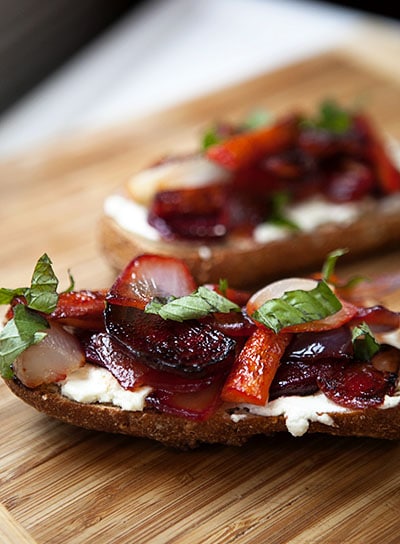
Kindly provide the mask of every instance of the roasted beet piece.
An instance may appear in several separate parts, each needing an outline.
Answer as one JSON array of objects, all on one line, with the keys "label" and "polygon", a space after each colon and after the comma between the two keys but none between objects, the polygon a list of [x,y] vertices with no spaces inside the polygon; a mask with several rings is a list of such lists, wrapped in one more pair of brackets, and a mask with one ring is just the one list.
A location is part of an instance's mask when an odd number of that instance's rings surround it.
[{"label": "roasted beet piece", "polygon": [[309,361],[296,360],[298,361],[289,361],[281,362],[270,388],[269,400],[272,400],[281,396],[286,396],[295,395],[304,396],[312,394],[318,391],[319,387],[317,382],[319,371],[323,368],[325,364],[330,368],[336,361],[322,362],[315,364]]},{"label": "roasted beet piece", "polygon": [[195,392],[206,388],[220,378],[218,375],[204,378],[199,378],[190,376],[186,377],[179,376],[168,372],[164,372],[153,369],[141,363],[121,344],[107,333],[98,333],[92,335],[88,340],[85,346],[86,359],[90,362],[107,368],[125,389],[134,389],[142,385],[151,386],[158,390],[166,391],[170,394],[178,392],[184,393],[189,392]]},{"label": "roasted beet piece", "polygon": [[227,190],[225,184],[216,184],[203,187],[157,192],[149,210],[148,219],[149,223],[157,229],[165,239],[185,238],[195,238],[202,239],[223,237],[227,231],[228,218],[227,213]]},{"label": "roasted beet piece", "polygon": [[376,305],[369,307],[359,307],[357,314],[352,318],[351,324],[355,325],[365,321],[374,332],[387,332],[395,330],[400,327],[400,312],[393,311],[380,305]]},{"label": "roasted beet piece", "polygon": [[393,393],[397,378],[397,374],[377,371],[371,363],[367,362],[359,362],[355,361],[349,365],[326,367],[319,372],[318,381],[318,386],[328,398],[339,405],[353,409],[363,409],[381,405],[384,401],[385,395]]},{"label": "roasted beet piece", "polygon": [[106,330],[110,335],[121,343],[140,363],[155,369],[173,373],[183,376],[209,376],[220,372],[232,363],[235,352],[236,345],[235,341],[209,325],[190,320],[182,323],[163,319],[157,315],[147,314],[141,310],[131,307],[108,304],[105,313]]},{"label": "roasted beet piece", "polygon": [[297,360],[317,362],[326,359],[339,359],[343,358],[347,359],[351,358],[353,354],[352,337],[350,329],[346,325],[338,328],[317,333],[311,332],[300,333],[295,335],[287,348],[281,362]]},{"label": "roasted beet piece", "polygon": [[371,168],[364,164],[353,160],[346,160],[331,172],[327,177],[327,182],[324,188],[325,195],[330,200],[337,203],[346,202],[351,202],[359,200],[370,194],[374,194],[375,188],[377,186],[375,177]]}]

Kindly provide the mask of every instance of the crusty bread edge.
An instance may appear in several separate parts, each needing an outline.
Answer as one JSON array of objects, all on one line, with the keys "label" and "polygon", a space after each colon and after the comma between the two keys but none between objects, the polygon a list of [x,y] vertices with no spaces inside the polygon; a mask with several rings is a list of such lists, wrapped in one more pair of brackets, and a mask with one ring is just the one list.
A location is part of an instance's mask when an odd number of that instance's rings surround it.
[{"label": "crusty bread edge", "polygon": [[198,283],[217,283],[222,278],[226,278],[232,287],[247,288],[262,285],[265,281],[319,267],[324,261],[328,253],[340,247],[349,249],[348,258],[352,259],[381,250],[399,247],[400,239],[400,200],[396,194],[393,201],[388,197],[374,204],[356,220],[347,224],[330,223],[320,226],[311,232],[294,232],[290,236],[263,244],[258,243],[251,239],[228,239],[223,242],[207,245],[196,242],[176,242],[154,241],[121,228],[115,220],[105,215],[100,220],[98,236],[101,250],[112,266],[117,270],[123,269],[131,259],[141,254],[150,253],[161,255],[170,255],[185,260]]},{"label": "crusty bread edge", "polygon": [[[14,394],[35,409],[61,421],[90,430],[128,435],[135,437],[146,438],[158,441],[167,446],[182,449],[192,449],[203,443],[240,446],[253,437],[260,435],[270,436],[287,431],[284,416],[261,416],[248,414],[237,421],[233,421],[226,407],[222,407],[207,421],[196,421],[160,413],[152,409],[146,408],[141,412],[126,411],[114,406],[99,404],[84,404],[69,399],[61,395],[56,385],[43,386],[33,389],[27,388],[16,379],[4,380]],[[366,437],[382,439],[400,439],[400,405],[389,409],[370,408],[363,410],[333,413],[329,413],[334,425],[327,425],[317,422],[310,422],[308,433],[322,433],[339,436]]]}]

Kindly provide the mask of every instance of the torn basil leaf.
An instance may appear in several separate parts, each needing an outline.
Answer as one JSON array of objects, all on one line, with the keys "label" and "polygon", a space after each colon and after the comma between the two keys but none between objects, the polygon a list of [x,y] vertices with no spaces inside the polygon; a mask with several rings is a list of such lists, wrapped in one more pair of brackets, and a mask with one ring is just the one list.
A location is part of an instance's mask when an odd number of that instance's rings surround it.
[{"label": "torn basil leaf", "polygon": [[[11,304],[16,297],[23,297],[25,303],[17,303],[13,308],[13,318],[7,322],[0,334],[0,370],[3,377],[12,377],[11,365],[18,356],[26,349],[42,340],[46,335],[46,330],[49,326],[47,320],[37,312],[49,314],[56,308],[58,300],[57,288],[58,280],[53,271],[52,263],[47,254],[43,254],[37,262],[32,277],[30,287],[11,289],[4,288],[0,289],[0,304]],[[74,286],[72,277],[70,274],[70,288]]]},{"label": "torn basil leaf", "polygon": [[165,302],[158,299],[154,299],[145,307],[145,312],[158,315],[164,319],[168,319],[180,322],[191,319],[197,319],[216,312],[227,313],[231,311],[240,311],[240,307],[226,298],[211,290],[201,285],[195,292],[189,295],[177,298],[172,297]]},{"label": "torn basil leaf", "polygon": [[[26,305],[30,308],[45,313],[51,313],[56,307],[58,299],[57,289],[58,285],[58,280],[52,268],[52,262],[45,253],[37,262],[32,277],[30,287],[23,287],[14,289],[0,288],[0,305],[11,304],[14,298],[20,296],[24,297],[26,301]],[[70,275],[70,282],[72,280]]]},{"label": "torn basil leaf", "polygon": [[13,374],[12,369],[12,363],[26,348],[39,342],[46,336],[46,330],[49,326],[46,320],[39,314],[30,310],[24,304],[18,304],[13,308],[14,317],[8,321],[0,333],[0,367],[1,375],[5,378],[11,378]]},{"label": "torn basil leaf", "polygon": [[286,214],[286,207],[290,201],[290,197],[288,193],[284,192],[278,192],[272,194],[271,199],[271,211],[268,218],[268,222],[275,225],[279,227],[284,227],[288,228],[292,230],[300,230],[300,227],[293,221],[288,218]]},{"label": "torn basil leaf", "polygon": [[58,285],[58,280],[52,268],[52,263],[48,256],[45,253],[38,261],[33,272],[30,289],[28,289],[25,295],[28,307],[35,310],[47,313],[51,313],[56,307],[58,299],[57,289]]},{"label": "torn basil leaf", "polygon": [[264,110],[255,110],[249,114],[245,120],[242,126],[243,130],[248,131],[257,129],[268,125],[272,123],[274,119],[273,115],[269,112]]},{"label": "torn basil leaf", "polygon": [[305,119],[302,124],[306,127],[325,130],[337,134],[343,134],[350,129],[352,122],[352,114],[341,107],[333,99],[327,99],[321,103],[318,115],[313,119]]},{"label": "torn basil leaf", "polygon": [[11,304],[11,303],[15,297],[20,296],[24,296],[25,293],[27,288],[10,289],[4,288],[0,288],[0,305],[6,305]]},{"label": "torn basil leaf", "polygon": [[221,140],[221,139],[218,134],[216,126],[207,130],[203,136],[201,145],[202,149],[202,150],[206,150],[213,145],[218,144]]},{"label": "torn basil leaf", "polygon": [[348,249],[343,248],[339,248],[329,253],[323,265],[322,272],[322,277],[325,281],[329,281],[332,276],[334,272],[337,260],[341,256],[342,256],[348,252]]},{"label": "torn basil leaf", "polygon": [[228,283],[227,279],[224,278],[219,280],[219,290],[221,294],[221,295],[225,297],[227,292],[228,287]]},{"label": "torn basil leaf", "polygon": [[299,290],[295,290],[284,293],[282,297],[269,300],[262,305],[253,313],[251,317],[277,333],[282,329],[290,326],[322,319],[334,314],[342,308],[342,304],[329,287],[325,281],[320,281],[315,288],[309,291]]},{"label": "torn basil leaf", "polygon": [[352,339],[354,351],[355,358],[361,361],[367,361],[371,360],[374,355],[378,352],[380,348],[380,344],[376,340],[373,334],[368,325],[364,322],[354,328],[352,332]]}]

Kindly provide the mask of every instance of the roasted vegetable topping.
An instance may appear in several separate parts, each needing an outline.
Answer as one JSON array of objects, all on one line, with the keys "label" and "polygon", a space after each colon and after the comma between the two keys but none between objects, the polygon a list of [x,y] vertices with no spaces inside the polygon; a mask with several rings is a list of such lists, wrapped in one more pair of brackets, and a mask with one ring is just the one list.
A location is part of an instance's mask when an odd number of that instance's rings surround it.
[{"label": "roasted vegetable topping", "polygon": [[[40,258],[29,288],[0,291],[3,301],[10,305],[0,340],[2,375],[6,378],[16,377],[27,387],[33,388],[45,383],[59,382],[88,362],[108,369],[125,390],[135,390],[144,385],[151,387],[146,404],[165,413],[198,420],[209,418],[222,402],[263,406],[270,400],[291,395],[308,395],[321,391],[338,405],[353,409],[381,406],[387,395],[393,394],[398,381],[400,362],[400,349],[379,342],[373,334],[398,330],[400,325],[400,313],[381,306],[363,307],[358,301],[363,290],[359,283],[341,282],[334,272],[336,260],[344,251],[338,250],[329,255],[318,279],[293,278],[272,283],[253,295],[232,289],[222,280],[219,285],[197,286],[186,266],[179,259],[146,255],[134,259],[118,277],[109,291],[69,291],[58,296],[56,279],[47,256]],[[336,290],[351,298],[352,284],[357,305],[337,296]],[[397,288],[397,282],[384,281],[381,288],[387,293],[388,285]]]},{"label": "roasted vegetable topping", "polygon": [[[297,225],[288,219],[286,211],[289,205],[318,196],[332,203],[358,202],[367,197],[377,198],[400,191],[400,171],[366,115],[359,110],[342,108],[334,100],[325,100],[316,115],[294,114],[266,122],[266,120],[234,125],[218,123],[205,135],[200,153],[203,159],[227,174],[222,180],[211,172],[209,182],[187,187],[183,178],[180,187],[176,182],[172,187],[156,190],[149,205],[148,221],[163,238],[170,240],[178,239],[218,240],[230,234],[250,236],[257,225],[266,222],[290,229],[297,229]],[[182,160],[183,169],[189,161]]]}]

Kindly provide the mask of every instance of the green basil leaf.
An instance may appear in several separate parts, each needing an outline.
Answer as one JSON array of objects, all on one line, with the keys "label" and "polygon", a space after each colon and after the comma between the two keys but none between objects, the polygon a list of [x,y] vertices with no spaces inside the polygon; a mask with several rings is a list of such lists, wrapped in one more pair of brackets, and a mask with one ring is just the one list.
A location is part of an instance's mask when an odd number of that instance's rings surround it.
[{"label": "green basil leaf", "polygon": [[12,300],[17,296],[24,296],[26,292],[27,288],[10,289],[4,288],[0,288],[0,305],[6,305],[11,304]]},{"label": "green basil leaf", "polygon": [[191,319],[197,319],[215,312],[228,313],[231,311],[240,311],[240,307],[226,298],[211,290],[201,285],[195,292],[189,295],[177,298],[171,298],[165,303],[157,298],[153,300],[145,307],[145,312],[156,314],[164,319],[168,319],[180,322]]},{"label": "green basil leaf", "polygon": [[362,361],[368,361],[378,352],[380,348],[380,344],[376,340],[373,334],[368,325],[364,322],[354,328],[352,332],[352,339],[354,351],[355,358]]},{"label": "green basil leaf", "polygon": [[285,213],[286,211],[286,207],[290,201],[290,195],[286,192],[282,192],[284,191],[272,194],[271,199],[271,210],[270,214],[268,218],[268,222],[280,227],[284,227],[288,228],[292,230],[300,230],[299,226],[294,222],[287,217]]},{"label": "green basil leaf", "polygon": [[334,272],[337,260],[341,256],[342,256],[348,252],[348,249],[343,248],[339,248],[329,253],[323,265],[322,272],[322,277],[325,281],[329,281]]},{"label": "green basil leaf", "polygon": [[58,280],[52,268],[52,263],[48,256],[45,253],[38,261],[33,272],[30,289],[26,291],[26,296],[28,307],[45,313],[51,313],[56,307],[58,299],[57,288],[58,284]]},{"label": "green basil leaf", "polygon": [[201,146],[203,150],[206,150],[211,146],[221,142],[222,140],[219,135],[218,133],[218,129],[217,127],[213,127],[209,129],[208,129],[203,136],[202,142]]},{"label": "green basil leaf", "polygon": [[251,317],[257,321],[263,324],[277,333],[284,328],[290,326],[322,319],[334,314],[342,308],[342,304],[324,281],[320,281],[315,288],[309,291],[299,290],[295,290],[284,293],[282,297],[269,300],[253,313]]},{"label": "green basil leaf", "polygon": [[47,322],[41,315],[31,311],[24,304],[17,304],[14,308],[14,318],[8,321],[0,333],[0,367],[1,375],[6,378],[11,378],[13,374],[12,368],[12,364],[17,357],[27,348],[41,341],[46,335],[45,331],[49,326]]},{"label": "green basil leaf", "polygon": [[219,280],[219,290],[222,295],[222,296],[226,297],[227,290],[229,286],[228,287],[228,283],[227,279],[224,278]]},{"label": "green basil leaf", "polygon": [[244,122],[242,126],[244,131],[248,131],[257,129],[268,125],[272,123],[274,119],[273,115],[269,112],[264,110],[255,110],[248,115]]},{"label": "green basil leaf", "polygon": [[348,131],[352,123],[352,117],[350,112],[341,107],[334,100],[328,99],[321,103],[319,113],[313,120],[312,118],[304,120],[302,124],[307,127],[322,129],[337,134],[342,134]]},{"label": "green basil leaf", "polygon": [[70,284],[69,284],[68,288],[63,291],[63,293],[68,293],[73,291],[75,287],[75,282],[74,278],[71,273],[69,269],[68,271],[68,275]]}]

